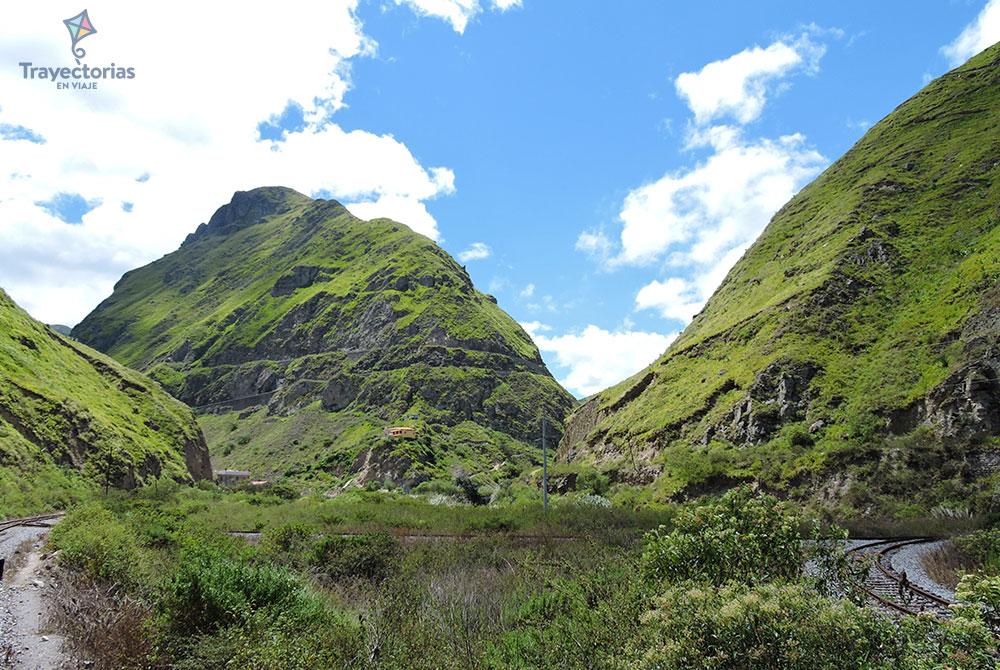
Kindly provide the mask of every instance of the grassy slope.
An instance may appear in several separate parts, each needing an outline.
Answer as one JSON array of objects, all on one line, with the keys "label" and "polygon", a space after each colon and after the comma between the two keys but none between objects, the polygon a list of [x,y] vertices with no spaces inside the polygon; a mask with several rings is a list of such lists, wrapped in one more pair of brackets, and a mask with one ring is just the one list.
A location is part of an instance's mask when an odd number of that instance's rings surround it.
[{"label": "grassy slope", "polygon": [[[586,441],[624,457],[650,447],[663,470],[658,487],[661,496],[716,474],[758,477],[785,487],[797,477],[817,472],[842,452],[848,460],[879,443],[882,411],[905,406],[944,380],[960,362],[961,342],[954,341],[965,320],[982,306],[984,292],[1000,279],[997,166],[1000,162],[1000,89],[995,76],[1000,47],[994,47],[959,69],[935,81],[870,130],[847,154],[784,206],[687,329],[653,366],[593,399],[603,416]],[[782,359],[818,363],[824,370],[813,383],[818,396],[805,419],[766,444],[742,450],[716,440],[704,447],[697,441],[728,414],[758,373],[770,363]],[[858,264],[850,259],[864,227],[899,251],[892,264]],[[853,300],[829,308],[817,307],[815,296],[847,276],[869,287]],[[795,447],[788,436],[822,418],[829,426],[808,443]],[[636,387],[652,372],[653,380],[642,391]]]},{"label": "grassy slope", "polygon": [[[137,477],[141,477],[141,466],[149,456],[161,464],[163,476],[188,478],[184,455],[185,444],[199,441],[199,431],[191,411],[141,374],[128,370],[105,356],[61,336],[31,318],[0,289],[0,517],[58,505],[85,491],[90,481],[102,478],[107,450],[113,448],[115,480],[122,479],[132,463]],[[87,477],[77,477],[79,470]]]},{"label": "grassy slope", "polygon": [[[536,347],[521,327],[486,296],[474,290],[466,272],[430,240],[390,220],[360,221],[335,202],[315,201],[285,189],[263,189],[284,202],[279,212],[263,221],[225,234],[196,235],[177,251],[148,266],[127,273],[111,296],[73,334],[128,364],[148,371],[177,396],[197,407],[226,397],[233,377],[264,366],[284,379],[288,388],[296,379],[308,393],[292,412],[259,412],[240,418],[234,413],[201,417],[216,466],[249,468],[258,473],[338,477],[368,448],[383,445],[381,427],[417,413],[429,439],[420,471],[441,477],[458,459],[480,472],[496,466],[498,450],[523,463],[533,460],[535,449],[524,442],[524,433],[544,405],[557,420],[567,412],[573,400],[545,371]],[[360,350],[351,349],[355,331],[363,331],[366,316],[375,303],[391,304],[395,333],[391,341]],[[362,386],[361,398],[345,411],[327,412],[315,398],[325,380],[344,377]],[[489,392],[470,421],[459,422],[422,391],[435,388],[445,398],[477,398],[485,387]],[[323,267],[324,279],[285,295],[271,295],[276,282],[301,266]],[[486,411],[511,416],[517,438],[486,427]],[[437,280],[431,287],[415,280],[428,277]],[[396,285],[399,277],[411,280],[406,286]],[[430,361],[433,349],[441,356]]]},{"label": "grassy slope", "polygon": [[[302,216],[317,209],[317,202],[304,198],[282,214],[228,236],[202,236],[153,264],[127,273],[111,298],[101,306],[112,314],[103,321],[76,328],[91,340],[104,341],[108,329],[126,327],[106,353],[139,368],[148,367],[190,340],[195,349],[210,342],[202,357],[207,357],[234,346],[253,346],[278,327],[281,317],[322,292],[336,297],[340,312],[349,316],[362,302],[359,290],[379,267],[389,268],[394,276],[439,275],[454,280],[454,287],[419,287],[414,291],[384,290],[385,296],[408,314],[397,323],[403,329],[426,312],[439,318],[450,334],[459,338],[481,337],[506,343],[526,358],[537,357],[537,350],[522,328],[482,294],[476,293],[472,301],[459,300],[458,287],[467,280],[457,265],[430,240],[389,219],[362,222],[331,202],[324,219],[318,225],[303,225]],[[311,265],[331,269],[332,279],[298,290],[288,296],[273,297],[269,292],[276,280],[293,267]],[[254,304],[253,317],[236,323],[225,323],[226,318],[247,304]],[[166,285],[162,278],[171,274],[178,278]]]}]

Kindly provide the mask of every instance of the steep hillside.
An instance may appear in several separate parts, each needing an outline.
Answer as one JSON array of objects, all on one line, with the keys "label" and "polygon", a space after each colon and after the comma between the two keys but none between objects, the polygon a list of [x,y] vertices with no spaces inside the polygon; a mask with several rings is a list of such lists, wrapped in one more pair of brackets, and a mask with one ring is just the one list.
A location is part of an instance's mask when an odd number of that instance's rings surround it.
[{"label": "steep hillside", "polygon": [[167,476],[180,480],[200,479],[212,476],[204,439],[191,411],[141,374],[128,370],[102,355],[64,337],[32,319],[0,289],[0,518],[41,506],[59,504],[60,497],[84,488],[84,481],[104,482],[107,477],[114,486],[131,488],[153,477]]},{"label": "steep hillside", "polygon": [[[446,474],[459,462],[474,470],[505,473],[504,465],[525,465],[534,459],[539,419],[543,410],[559,427],[573,400],[550,376],[529,336],[490,297],[476,291],[466,271],[430,240],[391,220],[361,221],[335,201],[314,200],[289,189],[274,187],[238,193],[170,255],[124,276],[108,299],[72,331],[74,337],[152,375],[201,414],[217,464],[247,468],[257,473],[319,476],[347,483],[389,479],[396,484],[411,485]],[[417,440],[393,442],[381,438],[384,426],[413,425],[422,430]]]},{"label": "steep hillside", "polygon": [[936,505],[985,510],[995,506],[987,483],[1000,466],[1000,224],[1000,45],[936,80],[876,125],[845,155],[781,209],[689,326],[658,361],[631,379],[596,396],[574,413],[561,446],[562,459],[609,469],[619,482],[648,485],[647,494],[660,498],[688,496],[721,489],[743,479],[756,479],[771,487],[861,511],[883,508],[905,516]]}]

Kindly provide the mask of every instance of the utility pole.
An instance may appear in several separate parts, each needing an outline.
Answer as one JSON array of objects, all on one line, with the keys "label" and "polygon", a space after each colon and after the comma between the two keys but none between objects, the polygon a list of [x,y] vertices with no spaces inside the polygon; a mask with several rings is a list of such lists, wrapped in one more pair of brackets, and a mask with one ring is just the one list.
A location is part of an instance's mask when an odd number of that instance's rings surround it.
[{"label": "utility pole", "polygon": [[547,513],[548,507],[548,487],[547,464],[547,421],[543,415],[542,422],[542,440],[543,462],[543,509],[545,513]]}]

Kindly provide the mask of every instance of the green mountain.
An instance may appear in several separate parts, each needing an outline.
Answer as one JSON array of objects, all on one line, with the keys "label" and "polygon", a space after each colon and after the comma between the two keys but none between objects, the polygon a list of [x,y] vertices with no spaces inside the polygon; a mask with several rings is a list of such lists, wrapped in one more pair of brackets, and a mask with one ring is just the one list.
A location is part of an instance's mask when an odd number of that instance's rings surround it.
[{"label": "green mountain", "polygon": [[991,509],[1000,460],[1000,209],[1000,46],[995,46],[933,82],[872,128],[854,147],[784,206],[729,274],[707,304],[661,358],[636,376],[588,400],[570,418],[559,452],[564,461],[603,468],[619,483],[644,485],[643,495],[662,499],[687,497],[720,490],[742,480],[757,480],[765,486],[857,512],[879,509],[902,515],[919,514],[934,506]]},{"label": "green mountain", "polygon": [[205,440],[190,410],[141,374],[128,370],[105,356],[60,335],[28,316],[0,289],[0,518],[46,506],[57,506],[86,487],[86,479],[129,489],[154,477],[167,476],[179,480],[211,478],[211,470]]},{"label": "green mountain", "polygon": [[[255,475],[303,476],[333,484],[384,482],[409,487],[431,479],[446,478],[458,464],[488,480],[506,476],[536,460],[539,419],[543,410],[559,429],[574,400],[550,376],[529,336],[488,296],[476,291],[466,271],[430,240],[391,220],[360,221],[336,201],[314,200],[289,189],[273,187],[237,193],[174,252],[145,267],[126,273],[109,298],[72,331],[75,338],[146,372],[199,412],[217,465],[250,469]],[[395,425],[418,427],[418,439],[394,441],[383,437],[383,429]]]}]

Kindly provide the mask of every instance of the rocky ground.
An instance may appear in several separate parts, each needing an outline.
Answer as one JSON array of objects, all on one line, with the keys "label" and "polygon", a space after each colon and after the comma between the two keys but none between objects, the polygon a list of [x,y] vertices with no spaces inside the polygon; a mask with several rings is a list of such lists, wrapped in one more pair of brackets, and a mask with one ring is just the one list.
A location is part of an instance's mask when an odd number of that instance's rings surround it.
[{"label": "rocky ground", "polygon": [[0,667],[21,670],[50,670],[76,667],[62,651],[62,639],[46,629],[46,591],[59,586],[52,578],[53,564],[50,556],[44,552],[44,538],[49,529],[33,527],[6,530],[0,537],[0,556],[7,559],[4,578],[0,586]]}]

